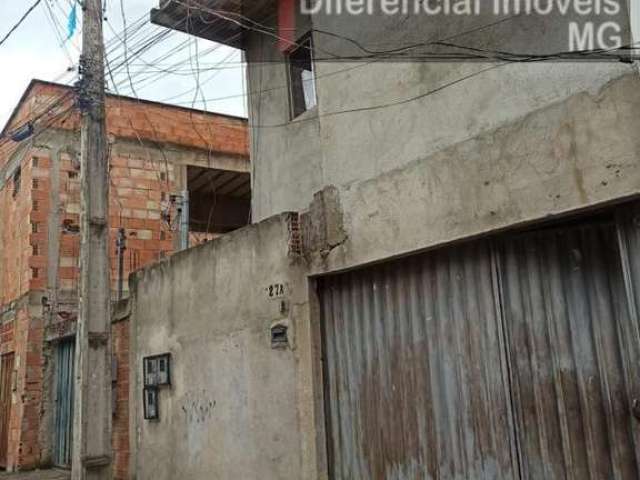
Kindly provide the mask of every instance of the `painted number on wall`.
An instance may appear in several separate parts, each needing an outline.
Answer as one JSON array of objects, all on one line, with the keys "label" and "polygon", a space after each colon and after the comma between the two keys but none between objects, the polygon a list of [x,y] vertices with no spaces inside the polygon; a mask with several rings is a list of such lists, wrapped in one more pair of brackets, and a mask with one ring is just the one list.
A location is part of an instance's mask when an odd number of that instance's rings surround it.
[{"label": "painted number on wall", "polygon": [[284,284],[278,283],[274,284],[271,284],[265,289],[269,298],[272,299],[281,298],[284,296],[285,292],[285,288]]}]

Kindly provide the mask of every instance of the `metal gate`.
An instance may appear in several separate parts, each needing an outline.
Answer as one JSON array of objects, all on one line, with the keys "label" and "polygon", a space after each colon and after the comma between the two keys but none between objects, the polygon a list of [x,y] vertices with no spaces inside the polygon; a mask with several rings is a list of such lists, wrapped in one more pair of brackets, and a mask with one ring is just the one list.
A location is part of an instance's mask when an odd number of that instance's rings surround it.
[{"label": "metal gate", "polygon": [[56,396],[54,454],[54,463],[58,466],[69,467],[71,462],[73,435],[73,411],[74,389],[74,367],[75,339],[70,339],[59,342],[56,348],[55,379],[55,388]]},{"label": "metal gate", "polygon": [[326,369],[326,400],[331,478],[355,480],[427,479],[516,479],[517,475],[508,389],[508,374],[503,354],[504,347],[499,318],[494,307],[495,285],[488,243],[476,244],[415,257],[324,279],[321,288]]},{"label": "metal gate", "polygon": [[322,311],[325,398],[330,478],[338,480],[470,479],[589,480],[640,478],[639,425],[632,415],[632,400],[639,395],[640,340],[635,294],[640,299],[640,228],[631,221],[621,220],[619,227],[609,220],[597,224],[576,226],[463,245],[323,279],[319,282]]},{"label": "metal gate", "polygon": [[14,353],[2,355],[0,362],[0,467],[7,468],[7,463],[9,432],[11,413],[12,389],[12,382],[14,366]]},{"label": "metal gate", "polygon": [[620,480],[640,478],[637,435],[639,426],[632,414],[631,403],[634,395],[639,395],[638,384],[638,318],[630,314],[616,227],[611,223],[529,234],[506,241],[501,250],[500,270],[514,405],[523,479]]}]

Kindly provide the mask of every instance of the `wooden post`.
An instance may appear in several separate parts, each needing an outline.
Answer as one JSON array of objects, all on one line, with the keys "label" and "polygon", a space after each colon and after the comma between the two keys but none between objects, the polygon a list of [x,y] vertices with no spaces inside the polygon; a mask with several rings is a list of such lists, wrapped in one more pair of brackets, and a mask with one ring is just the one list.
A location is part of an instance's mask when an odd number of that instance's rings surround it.
[{"label": "wooden post", "polygon": [[110,305],[111,299],[110,284],[108,203],[108,160],[106,138],[104,62],[104,49],[102,25],[102,0],[84,0],[82,4],[83,10],[83,49],[80,61],[81,76],[79,96],[79,105],[81,112],[81,207],[80,289],[79,312],[76,340],[76,383],[74,405],[74,426],[72,478],[76,480],[111,480],[111,376]]}]

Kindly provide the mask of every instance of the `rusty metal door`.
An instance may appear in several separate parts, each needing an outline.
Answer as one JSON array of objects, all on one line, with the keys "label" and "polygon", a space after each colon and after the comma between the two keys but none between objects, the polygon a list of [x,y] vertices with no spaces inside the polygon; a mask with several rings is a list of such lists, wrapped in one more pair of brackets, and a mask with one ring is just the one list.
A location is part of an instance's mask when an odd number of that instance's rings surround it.
[{"label": "rusty metal door", "polygon": [[0,362],[0,467],[7,468],[7,461],[9,432],[11,413],[12,382],[14,366],[14,353],[2,355]]},{"label": "rusty metal door", "polygon": [[[627,480],[639,478],[638,422],[632,415],[632,396],[639,396],[640,360],[637,315],[629,309],[630,289],[625,283],[623,251],[619,247],[616,225],[612,222],[525,234],[505,241],[500,252],[500,279],[505,327],[522,476],[525,480]],[[636,265],[640,250],[635,253]]]},{"label": "rusty metal door", "polygon": [[518,476],[502,329],[495,305],[496,285],[488,243],[476,243],[322,279],[320,283],[325,371],[325,392],[330,478],[343,480],[466,479],[483,480],[514,479]]},{"label": "rusty metal door", "polygon": [[610,216],[592,223],[509,236],[494,242],[477,242],[318,280],[322,319],[325,402],[330,478],[337,480],[471,479],[576,480],[628,480],[640,478],[640,402],[640,213],[637,208],[616,221]]}]

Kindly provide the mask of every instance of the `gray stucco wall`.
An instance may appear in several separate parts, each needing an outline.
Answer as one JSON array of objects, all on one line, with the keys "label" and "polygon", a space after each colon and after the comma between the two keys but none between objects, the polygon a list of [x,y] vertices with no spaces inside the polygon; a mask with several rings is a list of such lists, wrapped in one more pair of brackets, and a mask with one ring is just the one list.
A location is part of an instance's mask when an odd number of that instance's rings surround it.
[{"label": "gray stucco wall", "polygon": [[[131,387],[132,465],[137,479],[167,480],[175,478],[208,479],[248,478],[273,479],[326,479],[319,342],[319,317],[312,276],[430,248],[458,239],[509,228],[635,197],[640,191],[640,80],[634,73],[609,81],[594,93],[584,92],[541,108],[500,129],[489,131],[372,178],[319,190],[301,216],[302,249],[295,249],[295,214],[284,214],[267,219],[177,255],[132,277],[132,379]],[[160,389],[160,421],[142,420],[142,357],[167,352],[173,355],[173,386]],[[292,348],[272,350],[268,333],[274,322],[285,322],[290,328]],[[277,282],[286,285],[283,299],[270,299],[266,289]]]},{"label": "gray stucco wall", "polygon": [[[253,35],[248,42],[253,182],[253,216],[257,223],[144,270],[133,279],[132,350],[132,417],[134,422],[132,461],[138,479],[211,478],[309,479],[326,478],[317,307],[312,276],[350,268],[468,238],[639,196],[640,192],[640,78],[630,65],[589,63],[510,65],[491,70],[438,92],[400,106],[339,115],[332,112],[415,97],[485,67],[481,64],[318,64],[319,107],[290,124],[286,69],[282,62],[274,42],[262,35]],[[166,352],[173,353],[174,386],[160,391],[160,422],[142,421],[142,357]],[[302,212],[304,255],[291,257],[290,215],[270,216],[288,210]],[[269,343],[269,327],[280,320],[290,324],[293,348],[273,351]],[[265,295],[265,288],[274,283],[286,283],[286,310]]]},{"label": "gray stucco wall", "polygon": [[[315,478],[316,462],[308,460],[316,455],[310,357],[307,286],[296,257],[289,254],[291,215],[283,214],[224,236],[214,241],[175,255],[165,262],[141,271],[132,277],[131,356],[132,467],[137,479],[170,480],[179,478],[200,479],[276,479]],[[172,354],[172,386],[159,389],[160,420],[143,421],[142,390],[143,357],[167,352]],[[290,348],[272,349],[269,330],[275,321],[289,325]],[[269,298],[268,287],[279,282],[286,287],[280,299]]]},{"label": "gray stucco wall", "polygon": [[318,273],[342,269],[458,240],[533,223],[572,212],[637,197],[640,191],[640,79],[635,73],[611,81],[595,94],[584,92],[536,111],[507,126],[451,146],[427,157],[374,178],[345,185],[339,191],[346,240],[312,267]]},{"label": "gray stucco wall", "polygon": [[[338,190],[349,240],[339,256],[317,271],[343,268],[530,221],[639,193],[637,130],[639,80],[636,67],[619,63],[537,63],[504,65],[438,90],[452,82],[488,68],[487,63],[353,63],[320,61],[316,64],[318,107],[290,122],[286,66],[274,40],[258,34],[250,35],[247,46],[254,179],[253,214],[256,221],[282,211],[303,211],[309,207],[313,194],[331,185]],[[313,17],[313,27],[354,38],[367,38],[377,31],[381,43],[390,32],[410,32],[416,25],[382,25],[368,32],[321,14]],[[331,50],[332,39],[316,32],[314,36],[316,51]],[[423,96],[398,105],[340,114],[345,110],[384,105]],[[309,29],[309,23],[298,18],[298,35]],[[425,38],[452,33],[445,30],[425,34]]]}]

